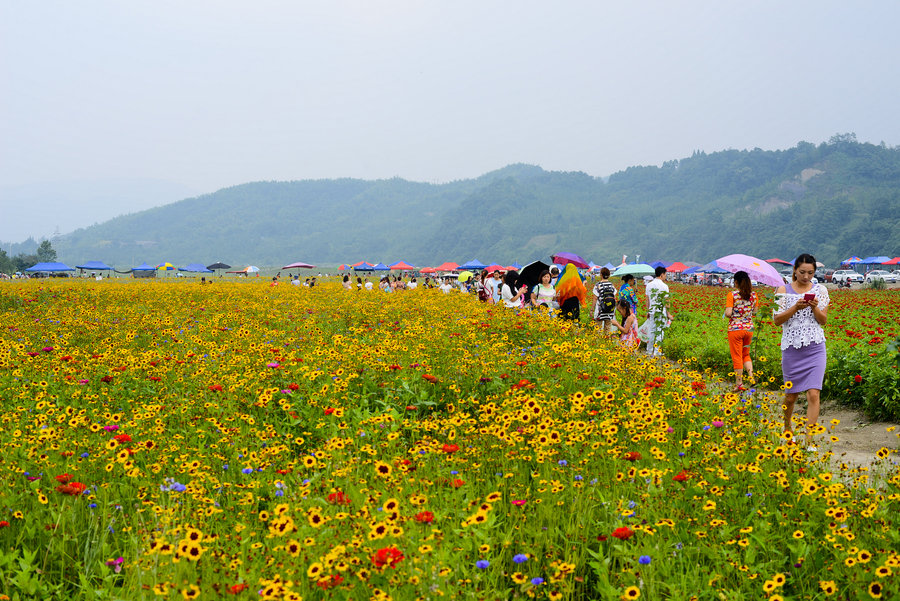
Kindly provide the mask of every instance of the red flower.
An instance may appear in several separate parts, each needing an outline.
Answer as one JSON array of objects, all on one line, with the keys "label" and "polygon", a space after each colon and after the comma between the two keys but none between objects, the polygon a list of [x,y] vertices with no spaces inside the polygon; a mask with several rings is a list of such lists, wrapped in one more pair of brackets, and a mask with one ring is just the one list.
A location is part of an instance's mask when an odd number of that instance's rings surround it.
[{"label": "red flower", "polygon": [[218,384],[215,384],[208,386],[208,389],[212,391],[218,392],[222,392],[224,390],[223,389],[222,385]]},{"label": "red flower", "polygon": [[74,495],[79,495],[85,491],[88,487],[82,483],[78,482],[72,482],[70,483],[61,485],[56,487],[56,491],[61,493],[76,496]]},{"label": "red flower", "polygon": [[642,457],[640,453],[641,452],[631,451],[633,452],[629,452],[624,455],[624,459],[628,461],[636,461],[641,459]]},{"label": "red flower", "polygon": [[684,470],[683,470],[677,474],[673,477],[673,480],[679,482],[683,482],[689,479],[691,475]]},{"label": "red flower", "polygon": [[334,413],[335,409],[330,407],[324,410],[324,414],[327,415],[331,415]]},{"label": "red flower", "polygon": [[628,539],[634,535],[634,531],[627,527],[619,527],[614,530],[611,535],[613,537],[624,541]]},{"label": "red flower", "polygon": [[450,454],[451,454],[459,450],[459,446],[454,444],[444,444],[442,448],[443,452]]},{"label": "red flower", "polygon": [[326,590],[342,583],[344,579],[338,575],[331,575],[331,576],[321,579],[317,581],[316,585],[324,590]]},{"label": "red flower", "polygon": [[345,495],[342,491],[337,491],[337,492],[329,494],[327,498],[329,503],[336,505],[347,505],[351,504],[350,498]]},{"label": "red flower", "polygon": [[854,378],[854,382],[857,383],[861,383],[862,381],[862,376],[860,375],[855,375]]},{"label": "red flower", "polygon": [[434,514],[430,511],[422,511],[414,516],[415,521],[422,523],[432,523],[434,520]]},{"label": "red flower", "polygon": [[111,382],[113,379],[114,378],[110,375],[105,375],[107,376],[103,376],[101,379],[102,382],[107,383]]},{"label": "red flower", "polygon": [[114,439],[121,443],[130,442],[132,442],[132,438],[127,434],[122,434],[115,436]]},{"label": "red flower", "polygon": [[465,483],[466,482],[460,479],[455,479],[450,482],[450,485],[454,488],[458,488],[464,485]]},{"label": "red flower", "polygon": [[403,560],[404,556],[400,550],[393,546],[380,549],[371,558],[376,567],[381,568],[387,566],[394,568],[396,564]]},{"label": "red flower", "polygon": [[232,586],[228,589],[229,594],[237,594],[250,587],[244,583],[239,583],[241,584],[236,584]]},{"label": "red flower", "polygon": [[65,473],[55,477],[55,480],[62,484],[65,484],[69,482],[72,478],[71,474]]},{"label": "red flower", "polygon": [[299,389],[299,385],[295,383],[291,383],[288,387],[290,390],[295,391]]},{"label": "red flower", "polygon": [[1,521],[0,522],[0,528],[8,527],[10,522],[3,520]]},{"label": "red flower", "polygon": [[430,374],[424,374],[423,373],[422,378],[432,383],[437,383],[438,379],[434,376]]}]

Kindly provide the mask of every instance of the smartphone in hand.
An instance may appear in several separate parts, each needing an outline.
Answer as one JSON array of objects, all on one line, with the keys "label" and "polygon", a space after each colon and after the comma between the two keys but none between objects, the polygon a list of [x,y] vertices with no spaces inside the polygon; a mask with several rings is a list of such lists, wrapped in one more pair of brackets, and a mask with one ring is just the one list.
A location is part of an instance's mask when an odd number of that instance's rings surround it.
[{"label": "smartphone in hand", "polygon": [[815,294],[813,293],[806,293],[804,296],[804,301],[809,302],[815,299]]}]

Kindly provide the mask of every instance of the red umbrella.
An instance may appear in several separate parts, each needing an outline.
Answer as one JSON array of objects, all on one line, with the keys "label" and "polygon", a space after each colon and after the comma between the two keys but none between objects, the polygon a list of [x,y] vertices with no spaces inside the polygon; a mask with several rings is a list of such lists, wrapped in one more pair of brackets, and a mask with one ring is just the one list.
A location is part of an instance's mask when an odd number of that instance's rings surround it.
[{"label": "red umbrella", "polygon": [[774,263],[786,265],[791,265],[791,263],[787,261],[777,258],[772,258],[774,259],[769,259],[764,262],[770,263]]}]

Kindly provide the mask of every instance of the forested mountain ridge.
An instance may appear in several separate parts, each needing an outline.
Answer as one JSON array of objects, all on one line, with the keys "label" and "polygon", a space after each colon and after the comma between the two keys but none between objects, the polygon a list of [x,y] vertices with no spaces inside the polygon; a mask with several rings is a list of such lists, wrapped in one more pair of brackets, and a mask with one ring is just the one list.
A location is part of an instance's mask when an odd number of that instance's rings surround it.
[{"label": "forested mountain ridge", "polygon": [[632,167],[611,175],[607,181],[578,172],[549,172],[532,165],[512,165],[474,179],[441,184],[415,183],[398,178],[372,181],[352,179],[249,183],[112,220],[65,235],[54,242],[61,260],[73,263],[97,258],[120,267],[144,261],[176,263],[226,261],[232,264],[276,265],[295,260],[328,264],[363,260],[391,262],[401,259],[419,265],[479,258],[484,261],[523,262],[562,250],[574,251],[597,262],[616,261],[622,256],[704,261],[733,252],[788,258],[809,251],[830,265],[849,255],[900,254],[900,149],[857,142],[851,133],[818,145],[802,142],[787,151],[729,150],[666,162],[661,166]]}]

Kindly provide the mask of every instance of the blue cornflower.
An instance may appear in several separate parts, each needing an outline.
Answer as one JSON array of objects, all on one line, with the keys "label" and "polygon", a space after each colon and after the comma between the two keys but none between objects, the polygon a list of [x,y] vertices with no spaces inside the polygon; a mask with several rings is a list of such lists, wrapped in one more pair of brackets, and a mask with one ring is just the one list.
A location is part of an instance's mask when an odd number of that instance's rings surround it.
[{"label": "blue cornflower", "polygon": [[525,554],[518,554],[513,557],[513,561],[518,564],[524,563],[528,560],[528,556]]},{"label": "blue cornflower", "polygon": [[253,469],[251,468],[244,468],[241,470],[243,474],[251,474],[253,471]]},{"label": "blue cornflower", "polygon": [[544,579],[540,577],[535,577],[531,579],[531,584],[535,586],[536,586],[540,585],[544,583]]},{"label": "blue cornflower", "polygon": [[477,568],[481,569],[485,569],[489,567],[490,566],[490,562],[486,560],[480,560],[475,563]]},{"label": "blue cornflower", "polygon": [[641,555],[638,560],[639,564],[644,565],[649,565],[651,562],[651,557],[646,555]]}]

